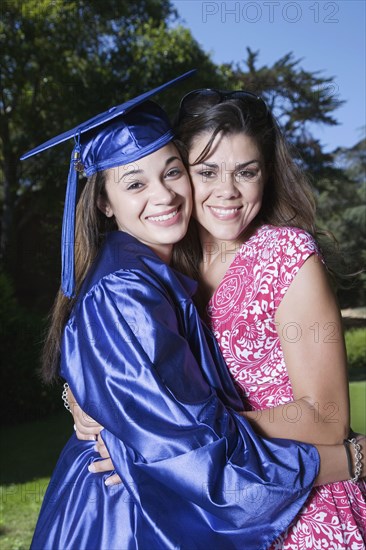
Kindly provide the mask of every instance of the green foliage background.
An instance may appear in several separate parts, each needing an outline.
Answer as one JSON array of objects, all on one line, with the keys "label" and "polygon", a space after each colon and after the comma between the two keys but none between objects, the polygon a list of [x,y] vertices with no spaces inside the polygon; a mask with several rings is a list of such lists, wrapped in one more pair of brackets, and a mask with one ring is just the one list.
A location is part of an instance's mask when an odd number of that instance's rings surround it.
[{"label": "green foliage background", "polygon": [[345,340],[346,344],[350,379],[353,380],[366,380],[366,328],[355,328],[345,332]]}]

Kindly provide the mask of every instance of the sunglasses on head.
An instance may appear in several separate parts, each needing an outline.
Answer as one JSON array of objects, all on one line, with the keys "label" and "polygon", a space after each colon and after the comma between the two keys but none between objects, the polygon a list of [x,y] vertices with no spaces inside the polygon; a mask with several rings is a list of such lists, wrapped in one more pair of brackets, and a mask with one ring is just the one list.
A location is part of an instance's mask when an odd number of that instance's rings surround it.
[{"label": "sunglasses on head", "polygon": [[229,100],[239,100],[243,102],[248,109],[248,114],[256,117],[261,116],[267,116],[268,112],[268,107],[262,98],[250,92],[242,90],[232,91],[225,91],[208,88],[198,89],[190,92],[183,97],[180,103],[179,112],[179,120],[184,116],[198,116],[210,108],[216,105]]}]

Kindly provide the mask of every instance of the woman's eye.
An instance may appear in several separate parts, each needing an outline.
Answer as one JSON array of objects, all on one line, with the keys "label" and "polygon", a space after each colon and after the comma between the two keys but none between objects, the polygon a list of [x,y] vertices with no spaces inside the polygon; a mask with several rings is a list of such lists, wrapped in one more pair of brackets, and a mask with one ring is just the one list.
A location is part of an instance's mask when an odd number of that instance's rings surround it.
[{"label": "woman's eye", "polygon": [[140,182],[132,182],[134,183],[130,183],[127,187],[127,190],[135,190],[139,189],[144,185]]},{"label": "woman's eye", "polygon": [[257,177],[259,173],[259,170],[240,170],[236,175],[237,179],[244,180],[248,180],[253,179]]},{"label": "woman's eye", "polygon": [[202,177],[204,179],[209,179],[215,176],[215,172],[211,170],[202,170],[204,171],[200,171],[199,173]]},{"label": "woman's eye", "polygon": [[167,172],[166,177],[176,177],[181,175],[182,171],[181,169],[177,168],[172,168]]}]

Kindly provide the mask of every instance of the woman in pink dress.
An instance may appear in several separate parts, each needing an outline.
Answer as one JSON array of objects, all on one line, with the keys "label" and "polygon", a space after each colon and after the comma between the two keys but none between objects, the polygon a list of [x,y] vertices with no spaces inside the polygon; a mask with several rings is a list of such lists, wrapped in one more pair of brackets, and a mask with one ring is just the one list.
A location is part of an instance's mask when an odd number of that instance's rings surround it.
[{"label": "woman in pink dress", "polygon": [[[259,433],[269,437],[285,437],[311,443],[333,444],[342,442],[349,434],[349,404],[346,356],[339,309],[330,285],[325,262],[316,240],[314,199],[306,179],[291,157],[288,146],[274,118],[260,98],[244,92],[225,93],[214,90],[197,90],[184,97],[180,107],[178,135],[186,147],[194,194],[194,222],[182,248],[186,262],[191,263],[191,275],[199,277],[201,310],[214,333],[231,374],[244,393],[248,418]],[[296,521],[276,540],[270,549],[364,549],[366,539],[366,484],[363,479],[315,487]]]}]

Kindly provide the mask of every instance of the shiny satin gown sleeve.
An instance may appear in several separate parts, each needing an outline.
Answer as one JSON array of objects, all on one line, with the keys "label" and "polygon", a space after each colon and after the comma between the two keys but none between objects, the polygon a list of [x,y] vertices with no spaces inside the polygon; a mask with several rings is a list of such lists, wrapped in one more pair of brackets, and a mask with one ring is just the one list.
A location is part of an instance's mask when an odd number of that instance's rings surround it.
[{"label": "shiny satin gown sleeve", "polygon": [[[152,275],[132,270],[125,270],[107,276],[84,297],[69,320],[64,333],[62,374],[68,381],[81,407],[105,427],[102,435],[116,469],[137,509],[141,522],[141,529],[152,530],[162,548],[223,548],[253,549],[266,548],[275,537],[288,526],[306,499],[318,470],[318,454],[313,446],[281,440],[265,440],[256,436],[248,423],[231,408],[225,406],[207,380],[216,368],[228,370],[217,355],[215,367],[197,312],[188,298],[178,305],[160,282]],[[187,326],[193,332],[187,336]]]}]

